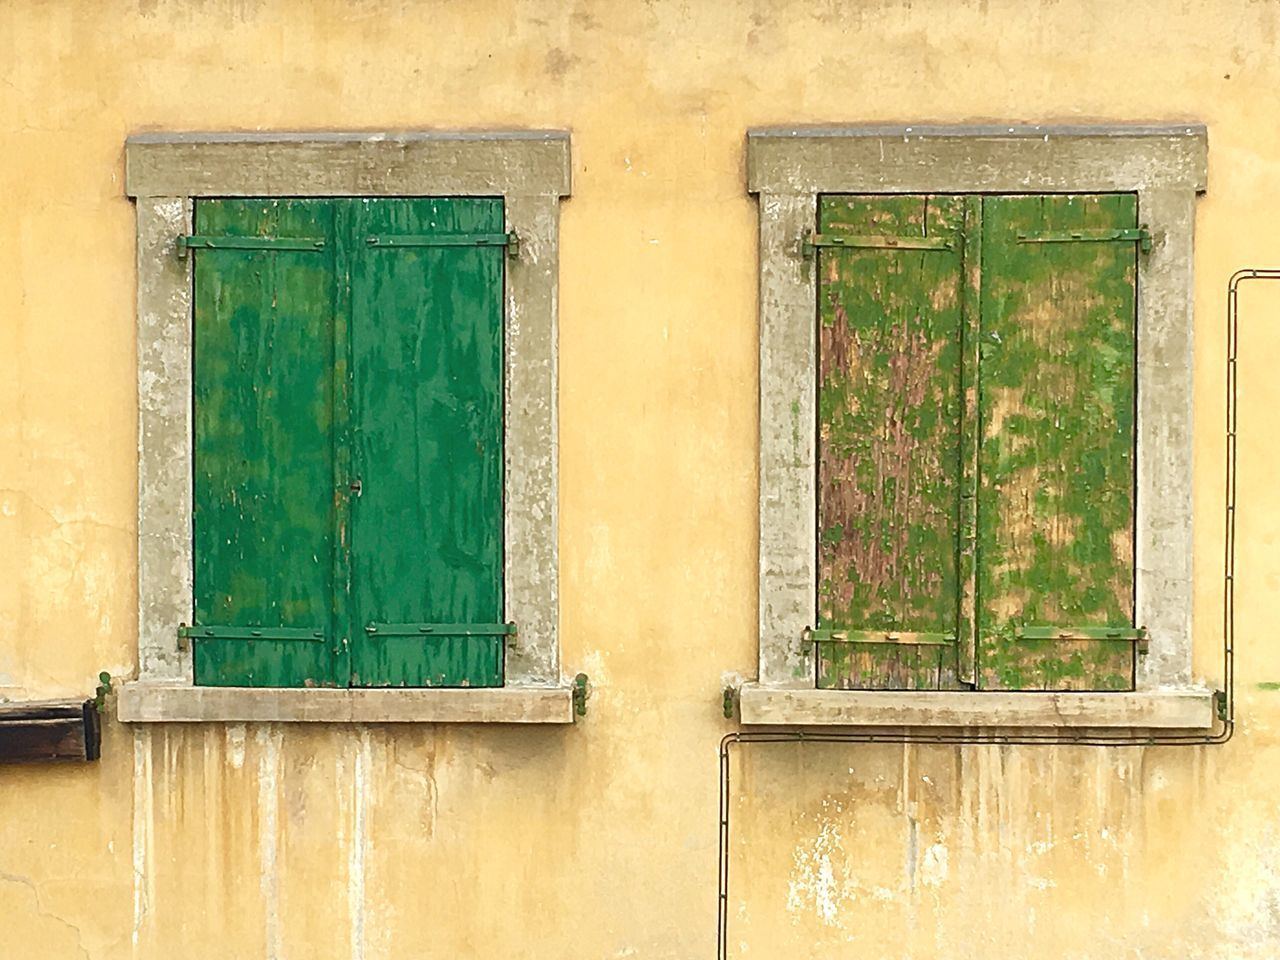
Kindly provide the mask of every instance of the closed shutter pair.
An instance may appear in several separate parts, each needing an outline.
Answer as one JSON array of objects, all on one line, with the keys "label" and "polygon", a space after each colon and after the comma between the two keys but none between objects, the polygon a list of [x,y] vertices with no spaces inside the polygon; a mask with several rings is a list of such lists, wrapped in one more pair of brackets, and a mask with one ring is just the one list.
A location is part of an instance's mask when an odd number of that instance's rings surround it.
[{"label": "closed shutter pair", "polygon": [[820,198],[816,256],[819,298],[818,497],[819,622],[815,631],[819,686],[871,689],[1131,689],[1143,631],[1134,624],[1136,269],[1143,239],[1134,195],[936,196],[829,196]]},{"label": "closed shutter pair", "polygon": [[196,200],[194,237],[186,238],[194,263],[194,625],[183,632],[193,641],[196,684],[270,686],[501,686],[504,641],[514,628],[503,622],[503,203],[498,199]]}]

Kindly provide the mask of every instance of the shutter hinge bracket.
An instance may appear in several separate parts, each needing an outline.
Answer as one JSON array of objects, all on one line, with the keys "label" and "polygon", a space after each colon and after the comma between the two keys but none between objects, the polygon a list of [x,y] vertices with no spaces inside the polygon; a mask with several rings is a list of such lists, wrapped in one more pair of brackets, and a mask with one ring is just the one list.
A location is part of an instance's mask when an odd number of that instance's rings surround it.
[{"label": "shutter hinge bracket", "polygon": [[365,626],[365,632],[370,636],[431,636],[464,637],[478,636],[515,637],[518,628],[514,622],[491,624],[467,623],[370,623]]},{"label": "shutter hinge bracket", "polygon": [[306,628],[278,628],[231,626],[189,626],[180,623],[177,633],[180,651],[190,650],[191,639],[210,640],[263,640],[321,642],[325,639],[325,631]]},{"label": "shutter hinge bracket", "polygon": [[1019,233],[1016,240],[1020,243],[1104,242],[1137,242],[1142,253],[1149,253],[1153,248],[1154,242],[1153,235],[1146,226],[1135,228],[1105,229],[1088,229],[1035,233]]},{"label": "shutter hinge bracket", "polygon": [[854,644],[948,645],[956,643],[956,634],[952,632],[928,632],[889,630],[859,630],[824,628],[806,628],[803,635],[807,641],[819,643]]},{"label": "shutter hinge bracket", "polygon": [[1130,642],[1135,643],[1138,654],[1143,655],[1148,654],[1150,641],[1148,628],[1076,627],[1029,626],[1025,625],[1016,629],[1016,639],[1036,641],[1091,641]]},{"label": "shutter hinge bracket", "polygon": [[816,234],[806,229],[800,239],[800,256],[808,261],[814,259],[819,248],[853,249],[891,249],[895,250],[940,251],[956,249],[956,238],[949,237],[870,235]]},{"label": "shutter hinge bracket", "polygon": [[270,237],[251,237],[200,235],[181,235],[176,238],[175,245],[177,256],[181,259],[186,259],[189,251],[196,250],[245,250],[268,251],[317,252],[326,249],[325,238],[311,237],[290,238]]},{"label": "shutter hinge bracket", "polygon": [[520,239],[515,231],[504,233],[408,234],[401,235],[379,234],[365,237],[365,243],[369,248],[382,249],[394,249],[436,247],[504,247],[509,258],[519,257]]}]

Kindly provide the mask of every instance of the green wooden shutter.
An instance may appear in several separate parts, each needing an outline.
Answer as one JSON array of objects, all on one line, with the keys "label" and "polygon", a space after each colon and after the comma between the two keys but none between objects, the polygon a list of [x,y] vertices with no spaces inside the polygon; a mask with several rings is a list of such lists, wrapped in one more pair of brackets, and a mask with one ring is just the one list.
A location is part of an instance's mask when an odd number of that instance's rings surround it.
[{"label": "green wooden shutter", "polygon": [[983,202],[980,403],[982,430],[978,513],[980,685],[989,689],[1131,689],[1134,681],[1133,603],[1136,243],[1091,239],[1108,230],[1137,227],[1136,198],[1131,195],[986,197]]},{"label": "green wooden shutter", "polygon": [[194,389],[195,421],[195,679],[198,684],[272,686],[324,685],[495,686],[503,683],[503,369],[503,209],[501,200],[243,200],[198,201],[196,211]]},{"label": "green wooden shutter", "polygon": [[503,681],[503,248],[476,242],[502,233],[503,201],[495,199],[354,200],[352,265],[353,469],[363,489],[352,505],[351,684],[369,686],[501,686]]},{"label": "green wooden shutter", "polygon": [[818,247],[819,349],[817,502],[818,506],[818,686],[842,688],[952,688],[957,686],[957,632],[961,611],[959,532],[961,487],[962,347],[967,298],[963,278],[966,201],[960,196],[828,196],[820,199]]},{"label": "green wooden shutter", "polygon": [[205,249],[196,255],[194,317],[194,535],[195,683],[211,685],[291,686],[339,683],[334,671],[334,458],[332,433],[334,292],[332,245],[333,205],[325,202],[270,200],[200,200],[195,205],[196,233],[218,237],[320,238],[325,248]]}]

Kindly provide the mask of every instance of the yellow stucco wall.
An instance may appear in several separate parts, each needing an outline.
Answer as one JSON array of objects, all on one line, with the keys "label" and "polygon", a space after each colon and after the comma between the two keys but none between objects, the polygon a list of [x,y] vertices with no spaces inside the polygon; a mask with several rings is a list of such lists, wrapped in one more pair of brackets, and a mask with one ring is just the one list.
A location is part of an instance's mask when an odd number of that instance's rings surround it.
[{"label": "yellow stucco wall", "polygon": [[[722,674],[755,674],[756,211],[744,188],[744,128],[787,122],[1200,120],[1210,127],[1210,191],[1200,204],[1197,239],[1197,650],[1203,671],[1213,668],[1220,610],[1222,318],[1226,277],[1240,265],[1280,264],[1279,4],[1261,3],[748,0],[627,2],[328,0],[140,3],[14,0],[0,5],[0,697],[88,694],[100,669],[127,677],[135,667],[134,211],[122,192],[124,137],[134,131],[557,127],[573,130],[574,195],[563,206],[560,350],[562,641],[565,670],[592,675],[591,715],[573,729],[309,728],[264,725],[129,729],[108,721],[100,764],[0,768],[0,958],[710,958],[715,946],[717,747]],[[1256,685],[1280,677],[1280,496],[1272,411],[1280,406],[1278,295],[1244,294],[1238,736],[1227,748],[766,747],[748,752],[736,782],[732,954],[742,957],[1268,959],[1280,955],[1280,696]]]}]

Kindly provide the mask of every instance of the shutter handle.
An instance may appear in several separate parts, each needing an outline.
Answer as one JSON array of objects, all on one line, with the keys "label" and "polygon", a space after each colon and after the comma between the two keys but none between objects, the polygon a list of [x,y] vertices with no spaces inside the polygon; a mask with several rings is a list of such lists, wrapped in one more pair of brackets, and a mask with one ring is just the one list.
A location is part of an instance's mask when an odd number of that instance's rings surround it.
[{"label": "shutter handle", "polygon": [[351,482],[349,488],[351,493],[357,498],[362,495],[362,480],[359,477]]}]

